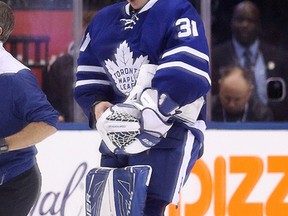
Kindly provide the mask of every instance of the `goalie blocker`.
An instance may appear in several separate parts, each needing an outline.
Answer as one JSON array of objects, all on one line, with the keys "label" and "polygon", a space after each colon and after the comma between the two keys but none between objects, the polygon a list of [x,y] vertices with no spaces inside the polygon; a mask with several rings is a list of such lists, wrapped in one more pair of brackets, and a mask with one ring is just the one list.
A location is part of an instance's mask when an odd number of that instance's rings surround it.
[{"label": "goalie blocker", "polygon": [[152,169],[149,165],[139,165],[137,166],[130,166],[123,168],[94,168],[87,174],[86,181],[86,216],[126,216],[130,215],[137,216],[142,216],[145,205],[147,191],[147,187],[149,183]]}]

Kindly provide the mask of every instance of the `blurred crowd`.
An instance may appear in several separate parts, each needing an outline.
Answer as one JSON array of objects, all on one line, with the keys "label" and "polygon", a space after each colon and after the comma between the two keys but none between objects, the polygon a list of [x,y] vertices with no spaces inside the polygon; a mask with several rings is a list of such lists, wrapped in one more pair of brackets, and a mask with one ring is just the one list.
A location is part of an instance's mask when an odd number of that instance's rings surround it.
[{"label": "blurred crowd", "polygon": [[[282,27],[288,25],[288,16],[286,12],[288,8],[288,2],[284,1],[262,0],[245,1],[241,0],[211,0],[211,35],[210,56],[212,85],[211,96],[211,119],[207,120],[226,122],[265,121],[288,121],[288,113],[286,109],[288,105],[288,63],[287,59],[288,55],[288,29]],[[73,87],[75,80],[75,59],[73,42],[71,42],[66,52],[49,65],[43,81],[43,89],[52,105],[60,112],[59,122],[76,122],[80,120],[75,117],[75,102],[73,98]],[[97,11],[106,6],[123,0],[83,0],[83,32]],[[30,9],[32,4],[38,7],[48,4],[46,0],[21,1],[21,0],[13,1],[5,0],[15,9],[23,8]],[[74,5],[72,0],[50,1],[48,8],[70,8]],[[189,0],[196,8],[200,11],[201,0]],[[81,121],[86,121],[84,116]]]},{"label": "blurred crowd", "polygon": [[[216,110],[219,105],[216,100],[212,100],[212,120],[219,121],[237,121],[241,122],[248,121],[288,121],[288,113],[286,110],[288,103],[287,89],[288,79],[288,72],[287,51],[283,48],[267,42],[262,36],[263,32],[261,12],[256,4],[251,1],[242,1],[236,4],[232,10],[232,15],[229,24],[231,34],[228,39],[220,43],[212,45],[211,54],[212,97],[220,96],[222,100],[226,93],[226,99],[225,103],[221,100],[222,104],[222,111]],[[227,76],[222,72],[228,69],[222,69],[230,65],[235,68],[235,66],[241,67],[246,70],[250,80],[252,92],[246,90],[242,87],[243,92],[229,90],[223,87]],[[251,108],[248,98],[252,98],[259,106],[272,111],[273,116],[268,118],[256,118],[256,114],[260,112],[259,109]],[[245,105],[241,108],[238,102],[245,98],[247,98]],[[245,116],[242,118],[227,118],[227,114],[239,116]],[[242,80],[241,76],[238,81],[233,86],[235,89]],[[254,118],[243,118],[253,114]],[[222,114],[221,118],[217,115]],[[232,71],[231,67],[228,71]]]}]

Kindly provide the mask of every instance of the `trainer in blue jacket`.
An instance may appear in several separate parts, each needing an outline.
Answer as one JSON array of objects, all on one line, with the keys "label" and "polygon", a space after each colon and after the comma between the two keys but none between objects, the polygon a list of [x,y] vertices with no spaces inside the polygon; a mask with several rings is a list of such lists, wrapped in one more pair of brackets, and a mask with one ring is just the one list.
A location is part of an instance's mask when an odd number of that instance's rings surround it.
[{"label": "trainer in blue jacket", "polygon": [[41,175],[37,164],[36,157],[37,151],[34,145],[56,132],[56,125],[58,114],[48,102],[45,95],[41,90],[35,77],[29,68],[26,67],[14,58],[4,49],[3,44],[8,38],[14,26],[14,19],[13,12],[9,6],[1,1],[0,4],[0,216],[26,216],[35,202],[40,192],[41,186]]}]

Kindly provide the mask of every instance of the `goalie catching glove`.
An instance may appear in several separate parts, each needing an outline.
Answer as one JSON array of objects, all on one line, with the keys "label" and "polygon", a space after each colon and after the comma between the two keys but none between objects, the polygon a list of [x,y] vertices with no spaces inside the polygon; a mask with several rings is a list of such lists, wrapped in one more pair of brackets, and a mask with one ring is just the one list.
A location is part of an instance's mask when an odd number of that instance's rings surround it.
[{"label": "goalie catching glove", "polygon": [[169,120],[171,116],[175,114],[175,110],[179,107],[168,96],[163,94],[160,97],[157,90],[148,88],[142,92],[138,102],[129,102],[114,105],[105,111],[98,120],[96,126],[98,131],[107,147],[108,147],[110,151],[116,154],[134,154],[142,152],[154,146],[160,142],[161,138],[165,137],[168,130],[172,127],[172,123]]}]

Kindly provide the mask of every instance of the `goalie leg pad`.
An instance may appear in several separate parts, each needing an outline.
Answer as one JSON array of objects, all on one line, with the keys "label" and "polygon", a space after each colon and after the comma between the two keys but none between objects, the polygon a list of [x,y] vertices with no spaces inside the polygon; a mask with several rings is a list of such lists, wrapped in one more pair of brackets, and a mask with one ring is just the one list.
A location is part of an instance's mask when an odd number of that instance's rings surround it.
[{"label": "goalie leg pad", "polygon": [[139,216],[143,216],[147,193],[147,187],[148,187],[152,171],[151,167],[147,165],[139,165],[137,166],[131,166],[123,168],[94,168],[87,174],[86,181],[86,216],[128,216],[132,215]]}]

